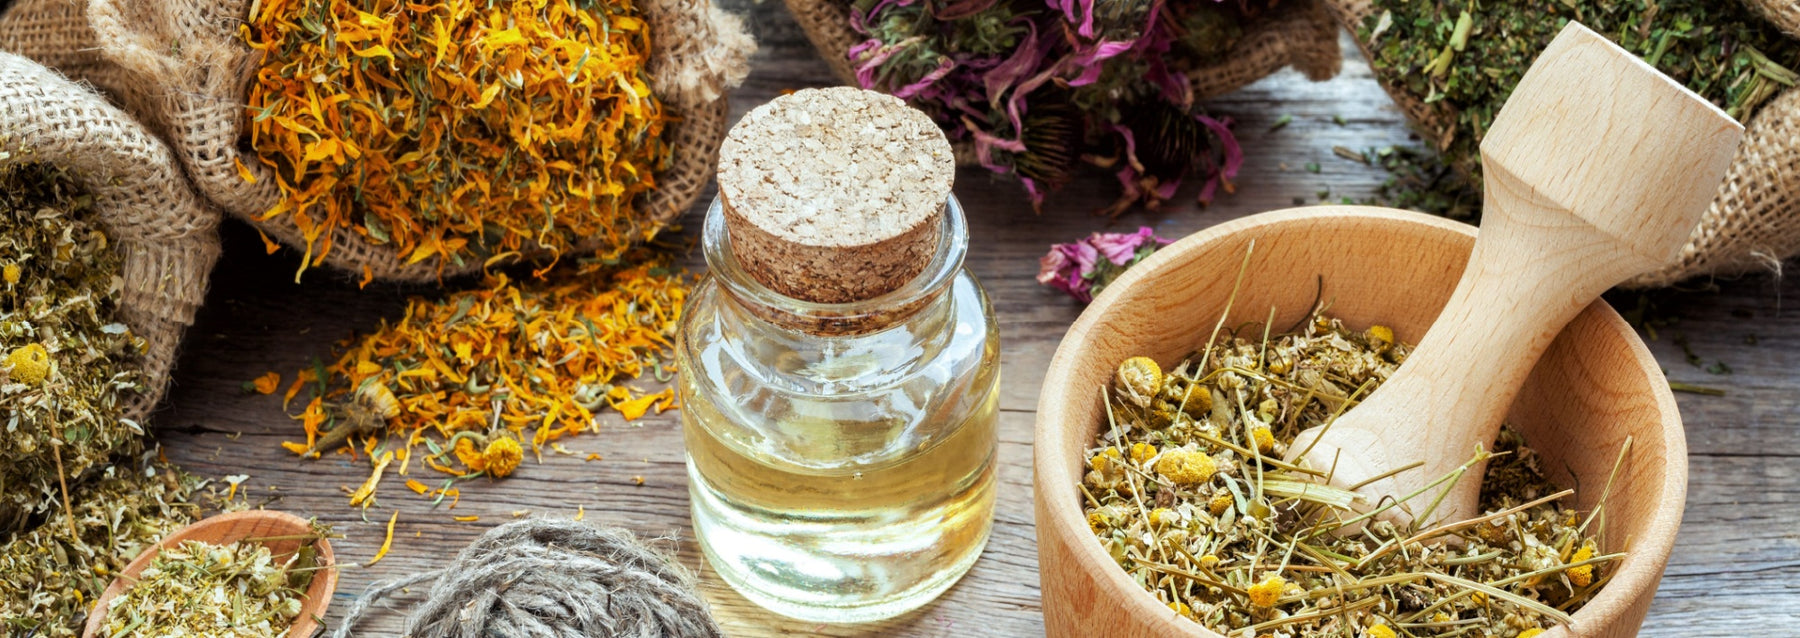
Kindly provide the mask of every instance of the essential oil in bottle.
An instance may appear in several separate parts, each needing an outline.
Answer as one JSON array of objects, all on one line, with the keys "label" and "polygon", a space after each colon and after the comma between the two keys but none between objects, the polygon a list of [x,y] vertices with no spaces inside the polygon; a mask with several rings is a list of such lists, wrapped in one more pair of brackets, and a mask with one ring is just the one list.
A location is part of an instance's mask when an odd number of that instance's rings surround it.
[{"label": "essential oil in bottle", "polygon": [[934,599],[970,569],[986,544],[993,518],[999,349],[992,309],[980,284],[961,267],[968,240],[962,211],[951,193],[955,170],[951,148],[933,121],[892,96],[846,88],[800,91],[758,107],[730,131],[720,150],[719,197],[707,215],[702,241],[710,272],[687,305],[678,348],[681,402],[695,531],[711,567],[748,599],[780,614],[820,622],[864,622],[900,615]]}]

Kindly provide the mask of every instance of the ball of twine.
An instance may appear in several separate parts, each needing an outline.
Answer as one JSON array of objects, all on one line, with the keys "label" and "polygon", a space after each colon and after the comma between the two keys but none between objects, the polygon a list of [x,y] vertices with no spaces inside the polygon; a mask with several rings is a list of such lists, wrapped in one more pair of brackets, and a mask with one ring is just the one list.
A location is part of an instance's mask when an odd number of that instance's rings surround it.
[{"label": "ball of twine", "polygon": [[347,638],[376,602],[404,588],[434,580],[425,602],[415,608],[406,622],[406,636],[440,638],[715,638],[724,636],[697,592],[693,576],[672,559],[639,543],[628,530],[598,528],[577,522],[536,519],[506,524],[491,530],[462,551],[449,567],[396,580],[375,583],[351,608],[333,638]]}]

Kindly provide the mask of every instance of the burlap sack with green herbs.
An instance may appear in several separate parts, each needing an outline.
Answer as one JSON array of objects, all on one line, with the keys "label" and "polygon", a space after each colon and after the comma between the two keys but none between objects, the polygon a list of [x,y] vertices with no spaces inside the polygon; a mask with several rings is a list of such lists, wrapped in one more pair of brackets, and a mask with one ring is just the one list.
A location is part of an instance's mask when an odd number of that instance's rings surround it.
[{"label": "burlap sack with green herbs", "polygon": [[[10,530],[57,497],[58,466],[71,483],[91,470],[105,465],[110,454],[131,451],[142,443],[144,421],[165,391],[183,333],[194,319],[220,248],[216,228],[220,215],[192,191],[169,149],[127,114],[108,104],[103,97],[25,58],[0,51],[0,166],[10,171],[39,166],[70,181],[81,193],[69,211],[86,211],[78,221],[95,224],[105,237],[102,244],[82,244],[116,250],[120,258],[107,298],[94,305],[94,314],[71,315],[85,322],[123,324],[125,332],[102,326],[104,334],[141,338],[142,353],[122,359],[129,381],[112,378],[106,388],[136,386],[142,391],[103,392],[90,412],[84,408],[62,423],[16,422],[6,426],[8,440],[0,480],[7,482],[0,498],[0,530]],[[90,347],[67,341],[51,326],[38,325],[23,333],[30,344],[8,343],[7,351],[44,347],[49,361],[36,380],[23,378],[19,363],[8,357],[4,381],[9,398],[28,383],[49,402],[31,404],[58,414],[74,409],[70,379],[93,367],[101,355]],[[51,263],[40,260],[73,258],[59,251],[55,255],[18,253],[7,264],[6,294],[37,287],[42,281],[26,281]],[[20,317],[40,316],[44,308],[19,308]],[[93,238],[74,237],[73,242],[93,242]],[[60,456],[52,466],[52,447]]]},{"label": "burlap sack with green herbs", "polygon": [[[1335,75],[1341,64],[1338,28],[1322,5],[1314,0],[1296,0],[1271,17],[1246,26],[1242,36],[1220,62],[1189,70],[1186,74],[1196,99],[1206,99],[1233,92],[1291,65],[1313,81],[1322,81]],[[842,84],[857,86],[854,66],[847,53],[863,39],[852,30],[847,0],[786,0],[786,4],[812,43]],[[958,162],[968,166],[976,163],[973,150],[966,145],[957,145]]]},{"label": "burlap sack with green herbs", "polygon": [[[1625,286],[1639,288],[1666,287],[1699,277],[1739,275],[1759,271],[1780,272],[1782,261],[1800,254],[1800,89],[1787,88],[1765,101],[1745,123],[1746,133],[1723,183],[1676,263],[1627,282]],[[1459,112],[1444,101],[1434,101],[1407,89],[1400,78],[1377,65],[1375,76],[1422,134],[1441,148],[1451,143]],[[1378,47],[1390,45],[1394,37],[1381,28],[1383,8],[1390,0],[1330,0],[1330,9],[1354,34],[1366,57],[1377,61]],[[1726,0],[1733,3],[1742,1],[1790,35],[1800,36],[1800,4],[1789,0]],[[1472,14],[1471,47],[1483,36],[1480,18]],[[1460,12],[1445,11],[1442,24],[1452,26],[1459,20]],[[1564,14],[1543,16],[1546,25],[1557,26]],[[1451,160],[1451,165],[1467,175],[1472,169]],[[1718,10],[1730,9],[1724,2],[1707,5]],[[1450,29],[1443,33],[1455,38]]]},{"label": "burlap sack with green herbs", "polygon": [[[98,87],[168,141],[197,189],[216,205],[283,244],[304,252],[310,247],[290,215],[265,219],[283,197],[270,170],[250,147],[246,95],[263,59],[239,34],[255,0],[20,0],[0,18],[0,48],[17,51]],[[739,18],[719,10],[708,0],[641,0],[638,7],[651,29],[653,48],[647,65],[653,91],[677,120],[667,123],[662,136],[672,149],[671,161],[654,175],[658,186],[634,203],[649,221],[646,236],[689,209],[711,177],[726,124],[727,107],[724,92],[748,74],[748,55],[754,47]],[[329,231],[326,255],[308,253],[308,259],[357,275],[385,281],[425,282],[480,271],[482,259],[446,259],[441,255],[415,261],[356,229],[340,227]],[[584,239],[571,252],[602,248],[597,240]],[[546,256],[522,253],[527,260]]]}]

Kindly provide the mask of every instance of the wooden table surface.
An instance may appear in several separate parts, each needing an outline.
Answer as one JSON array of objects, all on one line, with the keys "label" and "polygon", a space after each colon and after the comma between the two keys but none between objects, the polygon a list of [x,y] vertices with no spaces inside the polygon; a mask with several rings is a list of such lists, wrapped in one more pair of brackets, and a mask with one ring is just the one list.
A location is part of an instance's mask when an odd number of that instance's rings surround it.
[{"label": "wooden table surface", "polygon": [[[622,526],[679,547],[682,562],[700,572],[706,598],[731,635],[1025,636],[1043,633],[1033,527],[1030,455],[1037,391],[1051,355],[1082,306],[1036,283],[1037,259],[1051,245],[1108,227],[1094,215],[1116,192],[1111,177],[1095,173],[1062,192],[1041,216],[1034,215],[1017,185],[965,169],[956,190],[971,216],[969,267],[989,289],[1002,329],[1004,384],[1001,402],[1000,493],[993,538],[977,566],[939,601],[901,619],[872,626],[823,626],[783,620],[749,605],[707,569],[692,540],[678,414],[672,412],[626,424],[615,414],[604,415],[598,432],[563,440],[582,456],[547,454],[502,482],[468,481],[455,511],[436,508],[391,476],[380,485],[379,507],[365,512],[348,507],[345,491],[366,479],[369,465],[338,456],[303,462],[278,444],[302,436],[275,396],[246,394],[241,385],[269,370],[289,379],[315,357],[328,357],[333,343],[401,312],[406,295],[431,291],[378,285],[359,291],[349,277],[315,270],[294,284],[295,254],[265,255],[253,231],[234,223],[225,228],[226,252],[196,326],[189,332],[170,396],[153,420],[169,458],[203,477],[249,474],[246,491],[255,502],[328,522],[347,537],[333,544],[342,560],[361,564],[373,557],[392,509],[400,510],[392,552],[373,568],[345,568],[333,606],[332,625],[369,582],[442,566],[477,535],[525,510],[527,516],[572,517],[582,507],[588,522]],[[1800,327],[1800,280],[1752,276],[1705,291],[1657,296],[1672,322],[1648,342],[1672,380],[1728,389],[1726,396],[1677,395],[1689,435],[1691,477],[1685,521],[1644,633],[1650,636],[1776,635],[1800,626]],[[1190,201],[1156,214],[1130,213],[1111,227],[1118,231],[1151,224],[1164,237],[1176,237],[1243,215],[1317,201],[1317,193],[1363,198],[1386,177],[1384,172],[1333,156],[1333,145],[1360,149],[1408,142],[1404,122],[1352,50],[1339,78],[1316,84],[1287,71],[1209,105],[1214,113],[1232,116],[1249,157],[1236,193],[1202,210]],[[731,96],[734,117],[787,89],[829,85],[829,71],[778,1],[723,3],[747,15],[761,44],[749,82]],[[357,635],[398,635],[404,609],[363,624]],[[1733,373],[1716,375],[1688,362],[1677,333],[1708,367],[1722,361]],[[704,201],[686,217],[688,237],[697,233]],[[1288,113],[1293,124],[1271,133],[1271,123]],[[455,522],[451,515],[480,515],[480,522]],[[704,267],[695,250],[686,263]]]}]

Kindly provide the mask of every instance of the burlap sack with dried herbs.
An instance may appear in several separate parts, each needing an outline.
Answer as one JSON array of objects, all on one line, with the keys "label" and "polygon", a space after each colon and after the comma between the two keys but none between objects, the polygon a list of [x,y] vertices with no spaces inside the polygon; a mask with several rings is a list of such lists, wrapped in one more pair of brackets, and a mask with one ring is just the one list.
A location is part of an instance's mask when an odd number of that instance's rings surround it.
[{"label": "burlap sack with dried herbs", "polygon": [[[1701,277],[1726,277],[1761,271],[1780,272],[1782,261],[1800,254],[1800,89],[1788,88],[1762,104],[1745,123],[1746,133],[1723,183],[1675,264],[1626,282],[1626,287],[1649,288],[1670,286]],[[1442,132],[1452,130],[1457,113],[1444,102],[1430,103],[1377,72],[1384,88],[1421,132],[1435,143],[1448,143]],[[1329,0],[1330,11],[1355,34],[1367,34],[1373,18],[1378,18],[1377,3],[1372,0]],[[1800,4],[1789,0],[1742,0],[1788,34],[1800,36]],[[1367,58],[1375,59],[1370,43],[1358,36],[1358,43]],[[1452,22],[1459,17],[1453,14],[1444,18]]]},{"label": "burlap sack with dried herbs", "polygon": [[931,116],[951,139],[958,163],[1015,177],[1037,209],[1087,165],[1112,172],[1121,188],[1119,197],[1102,212],[1115,216],[1133,208],[1157,209],[1175,196],[1186,179],[1200,178],[1199,201],[1208,203],[1217,192],[1229,192],[1244,155],[1226,120],[1210,117],[1203,100],[1237,89],[1290,65],[1317,82],[1333,76],[1342,62],[1335,23],[1316,0],[1252,0],[1245,2],[1142,0],[1096,3],[1079,0],[1000,2],[993,0],[788,0],[788,5],[820,53],[844,83],[895,95]]},{"label": "burlap sack with dried herbs", "polygon": [[[117,416],[141,424],[164,393],[183,332],[192,322],[219,251],[216,229],[220,213],[206,205],[188,186],[170,150],[128,115],[107,103],[103,97],[25,58],[0,51],[0,167],[44,166],[67,178],[92,201],[89,215],[106,235],[105,245],[119,253],[116,305],[116,315],[97,320],[122,322],[143,344],[136,371],[142,391],[117,396]],[[140,426],[125,424],[134,436],[63,440],[67,476],[78,477],[113,452],[130,448],[143,434]],[[14,529],[29,505],[48,485],[7,485],[6,497],[0,504],[0,529]],[[94,360],[95,352],[71,350],[72,344],[51,345],[52,369],[74,371]],[[14,424],[26,428],[57,427],[73,429],[83,426],[82,422]],[[10,463],[1,476],[10,476],[35,463]],[[7,267],[8,279],[22,286],[20,266]],[[8,383],[20,383],[18,364],[14,363]],[[51,372],[42,383],[57,381],[64,372]],[[36,436],[35,431],[7,434],[12,437]]]},{"label": "burlap sack with dried herbs", "polygon": [[[1341,62],[1341,52],[1337,41],[1338,29],[1322,6],[1314,0],[1295,0],[1274,18],[1249,25],[1241,38],[1219,63],[1206,65],[1187,74],[1195,96],[1204,99],[1232,92],[1289,66],[1293,67],[1315,81],[1328,79],[1336,74]],[[786,0],[786,4],[813,44],[842,83],[857,85],[855,65],[847,53],[862,40],[851,28],[849,4],[846,0]],[[973,156],[959,150],[961,163],[973,164]]]},{"label": "burlap sack with dried herbs", "polygon": [[[446,258],[443,251],[402,254],[378,232],[368,232],[361,223],[331,228],[309,243],[294,215],[270,215],[284,199],[271,169],[252,150],[249,137],[251,118],[245,99],[265,59],[240,33],[252,6],[271,4],[249,0],[21,0],[0,19],[0,47],[18,51],[96,85],[168,140],[197,189],[220,208],[252,224],[268,236],[305,253],[308,264],[322,264],[375,280],[423,282],[481,270],[485,253]],[[653,35],[647,70],[651,87],[669,118],[660,135],[669,148],[665,164],[654,171],[655,187],[635,199],[636,214],[624,235],[645,239],[686,210],[710,179],[728,111],[723,92],[747,75],[747,58],[754,45],[738,17],[720,11],[708,0],[641,0],[637,8]],[[576,237],[565,255],[596,249],[620,249],[600,237]],[[553,256],[546,251],[526,250],[500,257],[533,259]],[[476,236],[468,244],[478,246],[485,240]]]}]

